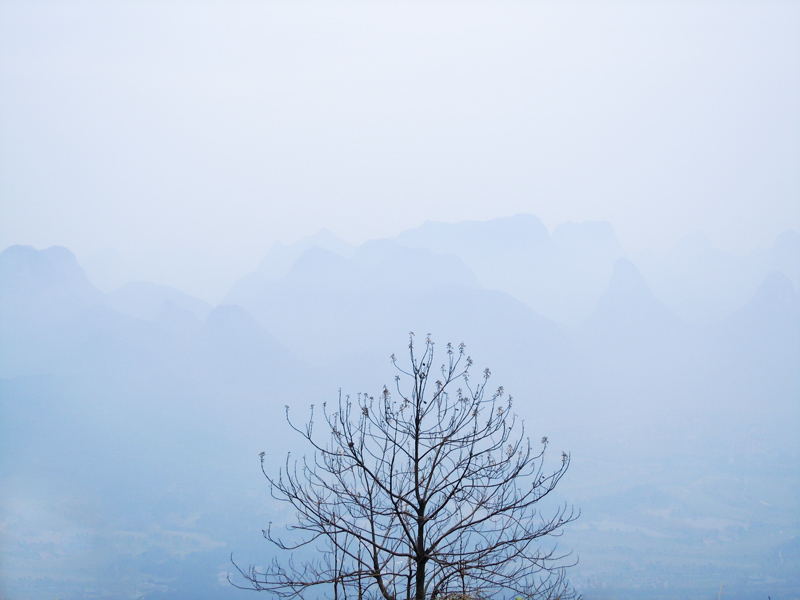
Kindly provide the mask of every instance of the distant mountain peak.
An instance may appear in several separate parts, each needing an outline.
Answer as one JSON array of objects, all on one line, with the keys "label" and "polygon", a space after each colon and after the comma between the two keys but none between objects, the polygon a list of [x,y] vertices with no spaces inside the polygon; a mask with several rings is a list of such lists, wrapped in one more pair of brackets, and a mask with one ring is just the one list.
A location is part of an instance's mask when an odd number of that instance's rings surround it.
[{"label": "distant mountain peak", "polygon": [[349,244],[333,233],[330,229],[326,228],[322,228],[308,239],[317,242],[324,242],[329,243],[334,245],[338,245],[349,246]]},{"label": "distant mountain peak", "polygon": [[626,258],[620,258],[615,262],[609,286],[603,296],[605,299],[619,299],[624,298],[629,299],[633,298],[650,300],[655,298],[648,284],[637,267],[631,261]]},{"label": "distant mountain peak", "polygon": [[287,273],[287,277],[299,278],[313,281],[317,278],[327,279],[331,277],[337,277],[344,271],[349,269],[348,259],[333,251],[314,245],[304,251],[294,262]]},{"label": "distant mountain peak", "polygon": [[332,233],[329,229],[323,228],[313,235],[302,239],[292,244],[287,245],[277,241],[270,249],[268,253],[258,266],[257,271],[274,281],[287,273],[301,256],[310,249],[316,247],[328,252],[343,256],[348,256],[354,251],[352,246]]},{"label": "distant mountain peak", "polygon": [[64,247],[56,246],[41,250],[28,246],[11,246],[0,253],[0,310],[4,328],[15,323],[32,322],[42,323],[58,319],[82,307],[100,303],[102,299],[102,293],[91,284],[73,253]]},{"label": "distant mountain peak", "polygon": [[751,301],[751,305],[770,307],[782,306],[794,311],[798,311],[798,297],[791,281],[785,274],[779,271],[771,271],[756,291]]},{"label": "distant mountain peak", "polygon": [[615,262],[612,275],[608,287],[598,301],[592,314],[583,324],[584,330],[599,340],[625,339],[629,341],[636,339],[640,349],[649,347],[655,339],[664,339],[679,331],[679,320],[652,292],[647,282],[638,269],[631,261],[625,258],[620,258]]},{"label": "distant mountain peak", "polygon": [[3,282],[3,287],[14,286],[19,288],[42,285],[64,287],[81,290],[86,293],[99,295],[99,291],[90,283],[83,269],[79,264],[74,254],[67,248],[60,246],[53,246],[42,250],[38,250],[31,246],[14,245],[7,248],[0,254],[0,278]]},{"label": "distant mountain peak", "polygon": [[77,276],[83,275],[83,270],[80,266],[74,254],[68,249],[62,246],[53,246],[39,251],[31,245],[14,245],[5,249],[0,255],[0,267],[7,269],[13,268],[20,269],[26,269],[34,273],[44,274],[45,272],[56,273],[70,273]]}]

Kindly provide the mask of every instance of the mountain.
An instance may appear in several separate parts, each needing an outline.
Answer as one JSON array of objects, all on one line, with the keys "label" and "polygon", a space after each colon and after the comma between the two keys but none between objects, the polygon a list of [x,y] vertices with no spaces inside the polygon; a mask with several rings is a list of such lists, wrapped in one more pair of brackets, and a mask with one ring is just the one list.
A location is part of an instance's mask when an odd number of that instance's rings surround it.
[{"label": "mountain", "polygon": [[[583,436],[597,444],[613,444],[629,451],[657,453],[664,447],[686,421],[694,400],[685,393],[699,377],[695,366],[708,348],[700,344],[696,332],[679,319],[655,296],[642,275],[631,261],[623,258],[616,261],[611,279],[592,313],[574,332],[574,345],[578,349],[575,369],[583,378],[583,394],[592,401],[585,404],[580,420],[586,430]],[[600,431],[591,424],[605,423]]]},{"label": "mountain", "polygon": [[689,234],[664,256],[660,256],[653,252],[642,252],[633,259],[658,296],[668,305],[671,310],[686,320],[696,323],[710,323],[729,316],[747,304],[755,291],[767,275],[773,271],[780,271],[796,286],[800,286],[800,234],[790,230],[781,234],[768,249],[760,248],[745,256],[737,256],[714,247],[707,237],[699,233]]},{"label": "mountain", "polygon": [[283,418],[285,398],[300,385],[306,391],[316,375],[238,307],[216,307],[203,320],[194,312],[207,310],[208,306],[173,289],[149,284],[126,286],[107,297],[91,285],[69,250],[12,248],[0,257],[0,288],[3,322],[12,324],[0,337],[0,483],[5,531],[0,576],[2,590],[23,590],[83,597],[89,584],[95,594],[115,596],[120,581],[136,595],[168,598],[184,592],[171,587],[175,577],[188,581],[194,596],[232,597],[235,593],[217,581],[217,573],[229,559],[232,541],[237,549],[249,547],[252,532],[243,516],[261,511],[258,451],[268,449],[273,457],[286,451],[287,428],[274,427]]},{"label": "mountain", "polygon": [[364,244],[349,259],[316,246],[305,251],[286,275],[274,282],[258,272],[250,274],[238,282],[225,299],[225,303],[239,305],[253,315],[271,332],[298,355],[311,357],[321,364],[364,348],[365,342],[370,347],[410,329],[413,325],[404,317],[413,301],[438,288],[450,286],[466,289],[478,287],[472,274],[456,257],[439,255],[423,250],[406,248],[386,240]]},{"label": "mountain", "polygon": [[472,270],[483,287],[504,291],[525,303],[536,312],[561,323],[575,325],[588,316],[611,276],[613,262],[624,254],[609,223],[604,222],[566,223],[555,228],[551,236],[540,220],[531,215],[518,215],[484,222],[464,222],[452,224],[427,222],[418,228],[401,233],[396,239],[403,245],[456,255]]},{"label": "mountain", "polygon": [[[778,270],[769,273],[757,290],[750,302],[737,313],[741,318],[763,321],[765,317],[773,317],[772,322],[786,317],[797,316],[800,312],[800,305],[794,285],[786,275]],[[775,333],[775,327],[767,327],[765,333]],[[767,324],[762,322],[762,326]]]},{"label": "mountain", "polygon": [[11,377],[53,374],[91,376],[99,381],[120,377],[125,379],[178,380],[192,389],[201,382],[225,381],[251,371],[279,386],[301,369],[299,362],[239,307],[219,307],[213,310],[207,303],[167,286],[134,281],[108,294],[103,294],[93,286],[71,252],[61,247],[38,250],[17,245],[0,254],[0,312],[4,334],[0,340],[0,376]]},{"label": "mountain", "polygon": [[465,221],[457,223],[427,222],[417,228],[403,232],[397,236],[396,241],[409,247],[426,248],[434,252],[454,254],[462,258],[465,263],[473,267],[492,263],[495,255],[519,252],[529,254],[548,244],[549,233],[541,221],[533,215],[521,214],[512,217],[500,218],[484,221]]},{"label": "mountain", "polygon": [[607,289],[599,299],[593,312],[576,331],[578,343],[584,355],[590,359],[603,374],[614,374],[621,381],[636,382],[643,387],[651,386],[657,381],[669,376],[663,369],[685,372],[693,349],[697,345],[690,342],[692,331],[655,296],[645,279],[633,263],[627,259],[621,258],[615,262],[613,273]]},{"label": "mountain", "polygon": [[311,360],[320,373],[321,386],[314,384],[322,398],[333,400],[336,385],[346,393],[380,390],[383,385],[391,385],[395,372],[387,357],[393,352],[404,365],[409,332],[413,331],[419,340],[430,334],[437,343],[439,360],[443,360],[445,343],[465,343],[476,364],[473,375],[478,379],[484,367],[491,368],[498,385],[502,384],[517,398],[520,415],[529,418],[534,431],[547,422],[549,435],[568,426],[574,395],[572,349],[562,329],[504,291],[481,289],[472,273],[457,257],[424,249],[405,247],[389,239],[364,243],[349,259],[317,247],[308,248],[286,275],[273,283],[256,273],[235,285],[225,302],[240,305],[295,354]]},{"label": "mountain", "polygon": [[790,280],[783,273],[775,271],[767,276],[746,305],[715,326],[714,331],[730,387],[730,394],[745,399],[757,410],[781,404],[792,413],[800,416],[800,408],[797,404],[797,391],[800,386],[800,300]]},{"label": "mountain", "polygon": [[767,251],[754,253],[755,260],[759,262],[762,272],[780,271],[791,281],[796,291],[800,289],[800,233],[793,230],[786,230],[778,236]]},{"label": "mountain", "polygon": [[56,246],[43,250],[37,250],[30,246],[11,246],[0,253],[0,330],[15,330],[30,326],[36,326],[55,321],[83,307],[100,302],[103,295],[89,281],[73,254],[68,249]]},{"label": "mountain", "polygon": [[583,328],[594,332],[594,334],[614,337],[631,336],[652,336],[655,330],[664,330],[673,326],[679,321],[661,301],[656,298],[646,281],[634,264],[627,259],[622,258],[616,261],[610,281],[606,290],[599,299],[592,314],[583,324]]},{"label": "mountain", "polygon": [[220,256],[212,256],[200,251],[178,246],[153,250],[138,255],[125,257],[116,250],[106,249],[91,253],[81,259],[90,280],[100,289],[105,292],[110,292],[132,282],[149,282],[170,287],[211,304],[216,304],[239,277],[247,271],[247,267],[242,267],[239,261]]},{"label": "mountain", "polygon": [[278,279],[289,271],[291,267],[304,252],[315,246],[341,256],[350,256],[354,248],[336,236],[327,229],[322,229],[314,235],[303,239],[293,244],[286,245],[278,241],[271,247],[267,255],[259,264],[257,271],[269,280],[273,281]]},{"label": "mountain", "polygon": [[211,311],[203,326],[204,354],[201,363],[206,376],[216,377],[227,389],[254,386],[262,393],[292,389],[298,376],[308,377],[310,368],[294,357],[292,353],[240,306],[222,305]]},{"label": "mountain", "polygon": [[[0,254],[0,295],[4,328],[0,337],[0,479],[5,538],[0,578],[16,595],[84,597],[88,580],[98,595],[114,596],[121,582],[134,595],[170,598],[180,595],[234,597],[225,579],[232,551],[245,562],[263,552],[261,527],[290,520],[292,515],[271,501],[260,468],[274,475],[291,457],[312,457],[285,422],[286,409],[299,428],[306,424],[310,405],[334,407],[339,394],[375,393],[394,383],[393,352],[400,367],[407,366],[410,330],[419,349],[428,332],[436,342],[434,361],[445,361],[447,342],[463,343],[475,363],[469,385],[481,383],[484,367],[492,370],[486,393],[500,385],[514,398],[514,409],[532,441],[548,435],[552,444],[543,460],[559,462],[561,449],[571,452],[572,464],[552,501],[574,503],[583,515],[562,541],[581,553],[580,584],[600,594],[602,582],[630,597],[692,596],[709,587],[708,582],[762,576],[741,597],[798,589],[792,562],[798,533],[797,480],[800,416],[800,308],[790,271],[797,236],[788,232],[769,247],[742,259],[718,253],[701,238],[689,239],[680,252],[700,270],[687,278],[699,284],[718,269],[734,282],[764,272],[737,308],[710,323],[686,322],[662,297],[649,275],[665,276],[624,258],[607,223],[563,224],[548,233],[524,216],[486,224],[429,225],[413,244],[378,239],[348,250],[324,233],[295,256],[297,248],[237,281],[223,304],[215,307],[164,285],[134,282],[106,295],[93,287],[69,250],[18,248]],[[531,309],[531,302],[563,302],[562,313],[579,324],[565,327]],[[508,289],[489,289],[480,277],[491,277]],[[434,249],[425,246],[429,234],[438,237]],[[525,303],[507,290],[530,294]],[[325,437],[318,411],[315,431]]]},{"label": "mountain", "polygon": [[147,282],[137,281],[127,283],[107,294],[104,300],[104,304],[124,314],[143,319],[151,320],[157,318],[161,313],[166,302],[189,312],[202,321],[208,316],[212,309],[210,304],[171,287]]},{"label": "mountain", "polygon": [[[520,381],[520,387],[531,384],[537,389],[551,389],[555,387],[569,351],[566,337],[554,323],[538,315],[523,303],[500,291],[482,289],[469,269],[455,256],[402,246],[389,239],[364,243],[349,259],[316,247],[307,250],[284,277],[273,283],[257,275],[249,276],[234,287],[225,302],[241,306],[297,355],[310,358],[342,385],[366,385],[365,375],[372,372],[387,373],[379,367],[393,350],[399,355],[408,342],[404,339],[410,330],[421,336],[430,332],[440,344],[465,342],[480,352],[480,359]],[[382,385],[387,382],[382,374],[373,384]]]}]

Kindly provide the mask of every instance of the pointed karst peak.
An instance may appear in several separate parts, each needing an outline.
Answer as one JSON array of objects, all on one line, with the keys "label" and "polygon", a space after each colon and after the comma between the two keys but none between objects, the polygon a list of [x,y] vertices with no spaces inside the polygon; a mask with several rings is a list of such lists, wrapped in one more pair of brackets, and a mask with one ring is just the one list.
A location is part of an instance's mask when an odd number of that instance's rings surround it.
[{"label": "pointed karst peak", "polygon": [[630,332],[632,328],[642,334],[647,331],[652,332],[654,328],[661,329],[675,325],[675,318],[661,301],[656,298],[646,281],[634,264],[626,258],[620,258],[615,262],[610,282],[606,290],[598,301],[594,312],[587,321],[590,326],[611,329],[620,327]]},{"label": "pointed karst peak", "polygon": [[30,246],[12,246],[0,253],[0,315],[5,324],[44,323],[60,319],[84,307],[101,302],[102,294],[89,281],[72,252],[62,247],[52,247],[45,250],[37,250]]},{"label": "pointed karst peak", "polygon": [[779,271],[771,271],[756,291],[752,300],[752,304],[772,308],[779,307],[783,307],[793,311],[798,311],[798,299],[793,284],[785,274]]},{"label": "pointed karst peak", "polygon": [[347,270],[348,260],[335,252],[315,245],[305,250],[297,259],[288,271],[288,276],[291,277],[312,280],[319,278],[330,279],[341,275],[343,271]]},{"label": "pointed karst peak", "polygon": [[650,300],[654,299],[651,289],[637,267],[629,260],[625,258],[619,258],[614,264],[614,268],[609,285],[603,297],[612,301],[622,300],[626,301],[635,300]]},{"label": "pointed karst peak", "polygon": [[348,247],[349,244],[337,236],[328,228],[322,228],[308,239],[312,240],[317,243],[322,243],[328,246],[337,246]]},{"label": "pointed karst peak", "polygon": [[328,251],[345,256],[352,252],[353,248],[350,244],[346,242],[337,236],[327,228],[322,228],[313,235],[303,238],[292,244],[286,245],[285,248],[292,250],[298,255],[310,248],[316,246]]},{"label": "pointed karst peak", "polygon": [[346,257],[352,253],[353,247],[324,227],[315,234],[288,245],[279,241],[273,244],[265,258],[260,263],[257,270],[271,279],[276,279],[288,272],[292,265],[308,250],[315,247]]}]

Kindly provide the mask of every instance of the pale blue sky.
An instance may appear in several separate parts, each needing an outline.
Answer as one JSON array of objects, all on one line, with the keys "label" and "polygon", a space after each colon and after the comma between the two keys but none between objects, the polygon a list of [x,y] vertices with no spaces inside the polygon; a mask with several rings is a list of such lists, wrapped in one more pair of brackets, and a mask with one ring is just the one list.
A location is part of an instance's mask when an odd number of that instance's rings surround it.
[{"label": "pale blue sky", "polygon": [[722,248],[742,253],[769,242],[785,228],[800,229],[800,4],[793,2],[182,2],[5,2],[0,9],[0,244],[66,245],[80,254],[107,247],[137,252],[178,245],[214,254],[261,257],[275,240],[291,242],[326,226],[351,243],[392,235],[428,220],[485,219],[528,211],[551,227],[567,220],[609,219],[627,248],[667,248],[690,231],[701,230]]}]

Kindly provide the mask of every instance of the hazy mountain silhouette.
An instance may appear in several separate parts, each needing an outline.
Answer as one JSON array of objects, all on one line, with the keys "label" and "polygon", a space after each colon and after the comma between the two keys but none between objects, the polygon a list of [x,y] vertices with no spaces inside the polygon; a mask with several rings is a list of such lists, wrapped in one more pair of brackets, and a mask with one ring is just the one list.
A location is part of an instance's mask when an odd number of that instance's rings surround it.
[{"label": "hazy mountain silhouette", "polygon": [[338,360],[340,356],[363,351],[365,343],[380,345],[382,340],[391,340],[401,331],[406,331],[412,326],[407,317],[411,303],[438,288],[455,286],[462,290],[478,288],[473,275],[457,258],[409,248],[385,240],[363,244],[350,259],[314,246],[305,251],[285,276],[274,283],[259,273],[250,274],[235,284],[224,302],[239,305],[253,315],[280,340],[299,355],[312,357],[320,363]]},{"label": "hazy mountain silhouette", "polygon": [[[392,352],[403,365],[410,330],[420,339],[431,332],[441,359],[447,342],[464,342],[475,361],[473,382],[487,366],[494,372],[489,386],[504,385],[533,440],[547,434],[555,448],[573,451],[573,466],[559,491],[584,511],[566,543],[580,551],[583,574],[623,590],[628,581],[670,581],[669,593],[765,572],[771,584],[740,582],[742,590],[793,590],[790,537],[797,534],[796,482],[790,477],[800,456],[796,432],[800,423],[800,310],[791,272],[796,266],[797,233],[785,232],[772,246],[742,258],[719,252],[698,236],[686,240],[668,257],[626,259],[608,223],[563,224],[550,235],[535,217],[521,216],[484,223],[426,224],[393,240],[373,240],[353,250],[326,231],[291,246],[274,246],[260,267],[232,285],[224,304],[216,307],[161,283],[131,283],[105,294],[95,289],[69,250],[12,247],[0,254],[0,483],[3,487],[4,540],[2,574],[17,588],[80,598],[89,579],[100,594],[114,595],[121,581],[136,594],[167,598],[182,594],[191,579],[193,595],[237,596],[217,582],[217,574],[226,572],[231,549],[248,558],[264,551],[259,531],[269,520],[288,518],[270,502],[259,473],[261,450],[276,471],[289,449],[301,456],[283,420],[285,404],[301,424],[310,403],[335,402],[339,393],[376,392],[393,381]],[[708,321],[687,322],[661,294],[671,289],[683,298],[686,313],[708,311]],[[531,308],[538,302],[576,326],[562,326]],[[643,598],[666,597],[664,588],[639,588]],[[718,299],[714,281],[741,296]],[[53,540],[81,552],[54,555]]]},{"label": "hazy mountain silhouette", "polygon": [[94,252],[82,258],[82,263],[91,282],[104,292],[111,292],[130,282],[149,282],[170,287],[215,305],[231,286],[244,273],[236,262],[218,256],[211,256],[203,252],[178,246],[169,248],[149,251],[141,254],[126,257],[114,249],[107,249]]},{"label": "hazy mountain silhouette", "polygon": [[642,252],[635,258],[635,262],[652,286],[657,296],[661,299],[678,315],[692,322],[705,323],[720,319],[730,315],[745,305],[768,273],[777,270],[783,272],[796,286],[800,285],[800,234],[790,230],[780,235],[769,249],[758,249],[746,256],[739,257],[715,248],[704,235],[697,233],[685,237],[669,252],[663,257],[653,252]]},{"label": "hazy mountain silhouette", "polygon": [[37,250],[30,246],[11,246],[0,253],[0,327],[5,330],[29,326],[36,326],[57,320],[83,307],[100,302],[102,295],[89,281],[73,254],[66,248],[56,246],[43,250]]},{"label": "hazy mountain silhouette", "polygon": [[749,413],[763,417],[763,411],[770,407],[785,413],[781,423],[796,425],[800,412],[797,402],[797,393],[800,388],[800,301],[791,282],[783,273],[773,272],[768,275],[747,304],[732,315],[719,323],[714,329],[725,375],[724,379],[730,395],[742,398],[742,405]]},{"label": "hazy mountain silhouette", "polygon": [[[585,406],[581,420],[585,437],[594,443],[619,445],[627,452],[652,452],[666,443],[665,436],[674,436],[678,423],[684,422],[692,401],[682,392],[695,377],[695,353],[700,351],[695,334],[655,296],[639,271],[629,260],[623,258],[616,261],[609,286],[598,301],[594,311],[575,331],[574,343],[580,355],[574,369],[584,377],[583,394],[593,400]],[[605,424],[601,430],[591,424],[600,421]]]},{"label": "hazy mountain silhouette", "polygon": [[242,363],[264,375],[274,366],[275,373],[290,373],[297,363],[288,352],[240,308],[220,307],[212,311],[209,304],[170,287],[144,282],[133,282],[105,295],[92,285],[70,251],[59,247],[39,251],[29,247],[10,247],[0,255],[0,297],[5,335],[0,343],[3,359],[2,372],[5,376],[56,373],[101,373],[107,378],[126,372],[148,377],[160,377],[184,379],[205,378],[212,373],[226,380],[242,372]]},{"label": "hazy mountain silhouette", "polygon": [[787,230],[778,236],[768,250],[764,252],[754,252],[755,258],[760,264],[762,271],[780,271],[791,281],[796,291],[800,288],[800,233],[793,230]]},{"label": "hazy mountain silhouette", "polygon": [[70,251],[62,247],[52,247],[45,250],[37,250],[30,246],[12,246],[0,253],[0,374],[6,376],[16,373],[27,373],[50,367],[44,366],[74,346],[74,341],[67,336],[53,337],[51,330],[61,322],[88,307],[102,302],[103,296],[90,282]]},{"label": "hazy mountain silhouette", "polygon": [[627,259],[621,258],[615,262],[612,276],[607,289],[598,300],[594,312],[583,324],[583,329],[591,331],[596,335],[615,338],[622,336],[632,337],[651,336],[657,331],[664,332],[677,324],[678,320],[661,301],[656,298],[646,281],[634,264]]},{"label": "hazy mountain silhouette", "polygon": [[491,263],[495,252],[524,251],[528,252],[547,245],[550,236],[545,226],[537,217],[527,214],[522,214],[511,217],[499,218],[486,221],[465,221],[457,223],[448,223],[427,221],[420,227],[402,232],[396,238],[399,243],[414,247],[423,247],[439,253],[449,253],[459,255],[469,266]]},{"label": "hazy mountain silhouette", "polygon": [[[161,569],[186,575],[197,594],[212,589],[215,597],[231,597],[232,591],[216,582],[221,557],[242,520],[231,526],[230,507],[248,505],[241,495],[257,485],[258,451],[263,444],[252,424],[273,422],[282,415],[280,397],[297,386],[299,376],[314,380],[312,369],[295,358],[239,307],[218,307],[203,321],[176,301],[204,311],[204,304],[168,288],[147,284],[131,286],[107,297],[91,286],[72,255],[64,249],[38,251],[26,247],[2,253],[3,318],[14,325],[11,335],[0,336],[3,351],[0,384],[0,486],[3,490],[3,519],[14,535],[4,537],[2,580],[3,590],[55,590],[63,596],[86,594],[87,579],[98,594],[114,595],[122,580],[128,589],[150,593]],[[79,553],[64,552],[50,540],[83,549]],[[41,575],[41,555],[56,552],[48,559],[46,576]],[[164,598],[180,592],[161,582]],[[269,438],[280,446],[286,432],[277,431]],[[156,318],[149,318],[160,300],[161,304]],[[126,315],[108,305],[123,305]],[[115,572],[113,584],[106,575]]]},{"label": "hazy mountain silhouette", "polygon": [[418,228],[401,233],[396,239],[402,244],[457,255],[474,273],[483,287],[504,291],[521,300],[540,314],[563,323],[576,324],[588,315],[608,282],[614,261],[623,254],[610,225],[602,222],[566,223],[555,228],[551,237],[541,221],[532,215],[519,215],[485,222],[466,222],[451,224],[427,222]]},{"label": "hazy mountain silhouette", "polygon": [[456,223],[427,222],[415,229],[404,231],[395,238],[400,243],[410,247],[427,249],[433,252],[458,256],[474,273],[483,287],[506,291],[515,295],[507,286],[515,280],[528,278],[530,274],[528,265],[541,263],[551,250],[548,231],[538,218],[531,215],[519,215],[512,217],[495,219],[485,222],[467,221]]},{"label": "hazy mountain silhouette", "polygon": [[315,246],[342,256],[350,256],[354,248],[336,236],[327,229],[322,229],[314,235],[303,239],[293,244],[286,245],[277,241],[270,249],[266,257],[260,262],[257,271],[269,280],[274,281],[286,274],[301,255],[309,249]]},{"label": "hazy mountain silhouette", "polygon": [[[778,270],[769,273],[754,295],[750,302],[737,313],[741,316],[748,315],[744,318],[754,318],[757,313],[772,315],[777,320],[792,316],[797,316],[800,311],[800,306],[794,285],[786,275]],[[772,333],[768,328],[767,332]]]},{"label": "hazy mountain silhouette", "polygon": [[[222,305],[215,308],[208,316],[204,324],[203,332],[206,349],[203,365],[209,374],[216,374],[224,384],[241,387],[255,383],[260,386],[267,386],[272,390],[290,389],[294,385],[293,378],[303,369],[307,377],[309,368],[301,363],[252,316],[239,306]],[[271,390],[262,388],[262,392],[266,393]]]},{"label": "hazy mountain silhouette", "polygon": [[147,282],[136,281],[128,283],[107,294],[104,303],[108,306],[122,313],[139,318],[151,320],[157,318],[162,312],[164,303],[168,302],[195,315],[199,320],[204,320],[212,309],[210,304],[171,287]]}]

